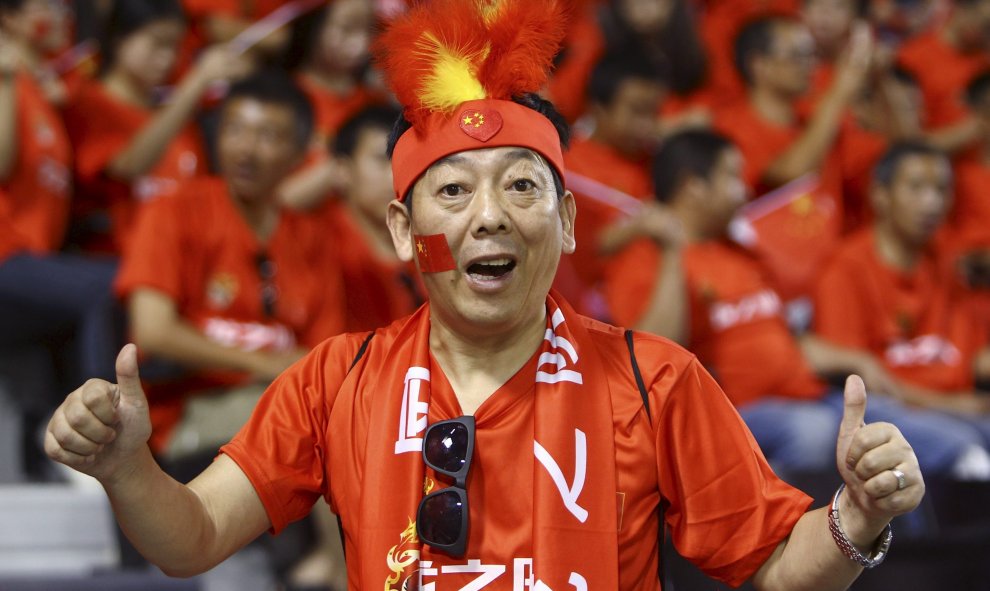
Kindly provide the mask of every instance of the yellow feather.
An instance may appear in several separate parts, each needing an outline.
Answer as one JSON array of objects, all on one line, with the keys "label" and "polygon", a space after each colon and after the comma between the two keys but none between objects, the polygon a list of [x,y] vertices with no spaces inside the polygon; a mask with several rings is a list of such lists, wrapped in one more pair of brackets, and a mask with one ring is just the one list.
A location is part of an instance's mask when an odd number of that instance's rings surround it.
[{"label": "yellow feather", "polygon": [[480,63],[489,51],[487,47],[473,54],[459,55],[447,48],[433,34],[425,33],[417,50],[425,53],[431,57],[433,64],[432,71],[426,74],[423,78],[420,94],[422,105],[432,111],[449,112],[465,101],[481,99],[486,98],[485,90],[477,78],[477,68],[475,64]]}]

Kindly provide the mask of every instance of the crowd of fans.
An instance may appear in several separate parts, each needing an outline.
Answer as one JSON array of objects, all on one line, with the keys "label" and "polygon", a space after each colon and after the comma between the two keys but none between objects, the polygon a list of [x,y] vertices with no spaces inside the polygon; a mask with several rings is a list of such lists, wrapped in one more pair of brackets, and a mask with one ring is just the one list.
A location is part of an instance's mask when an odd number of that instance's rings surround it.
[{"label": "crowd of fans", "polygon": [[[990,374],[990,0],[571,0],[567,38],[546,93],[576,132],[566,155],[567,186],[578,198],[577,253],[562,259],[555,286],[584,314],[671,338],[693,351],[719,381],[775,467],[787,476],[833,469],[841,399],[837,377],[861,374],[871,394],[868,419],[897,423],[917,452],[926,478],[990,481],[990,396],[980,392]],[[371,61],[375,31],[405,4],[402,0],[265,1],[203,0],[0,0],[0,356],[34,349],[53,356],[60,378],[47,402],[53,402],[87,376],[113,378],[115,353],[126,339],[138,343],[154,426],[152,449],[175,472],[194,474],[241,425],[268,382],[320,341],[342,331],[368,331],[406,315],[424,302],[413,265],[394,253],[383,213],[393,196],[386,141],[398,114]],[[20,395],[25,421],[40,423],[52,408]],[[258,36],[256,23],[277,18],[280,10],[297,12],[289,24]],[[11,393],[27,392],[21,374]]]}]

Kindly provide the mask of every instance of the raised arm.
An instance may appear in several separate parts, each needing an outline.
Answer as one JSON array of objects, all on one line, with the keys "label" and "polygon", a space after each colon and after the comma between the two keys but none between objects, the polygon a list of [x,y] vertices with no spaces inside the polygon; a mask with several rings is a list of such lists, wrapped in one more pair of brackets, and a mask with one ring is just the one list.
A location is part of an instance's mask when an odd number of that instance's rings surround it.
[{"label": "raised arm", "polygon": [[69,395],[50,421],[45,438],[45,449],[50,458],[97,479],[107,492],[117,519],[126,535],[145,558],[171,576],[191,576],[210,569],[270,527],[270,522],[261,502],[249,480],[234,461],[223,455],[188,485],[181,484],[164,473],[154,460],[147,444],[151,431],[147,402],[138,377],[136,346],[127,344],[122,350],[116,362],[117,384],[91,379]]},{"label": "raised arm", "polygon": [[11,173],[17,160],[16,156],[18,151],[16,83],[17,69],[17,57],[9,46],[0,38],[0,182],[5,181]]},{"label": "raised arm", "polygon": [[[913,450],[895,426],[885,423],[864,424],[866,394],[862,379],[851,375],[846,382],[844,412],[837,441],[837,464],[845,485],[837,500],[840,528],[848,540],[864,556],[871,557],[885,528],[892,518],[915,509],[924,495],[925,485]],[[820,591],[847,589],[863,568],[843,553],[831,534],[828,519],[829,508],[825,507],[805,514],[797,523],[789,536],[778,547],[753,578],[754,585],[761,590]],[[901,472],[902,485],[895,470]]]},{"label": "raised arm", "polygon": [[124,181],[132,181],[146,174],[159,162],[169,145],[192,118],[203,95],[213,82],[228,80],[244,74],[248,68],[248,63],[227,46],[216,46],[207,50],[192,70],[181,82],[168,103],[154,117],[107,166],[107,173],[113,178]]}]

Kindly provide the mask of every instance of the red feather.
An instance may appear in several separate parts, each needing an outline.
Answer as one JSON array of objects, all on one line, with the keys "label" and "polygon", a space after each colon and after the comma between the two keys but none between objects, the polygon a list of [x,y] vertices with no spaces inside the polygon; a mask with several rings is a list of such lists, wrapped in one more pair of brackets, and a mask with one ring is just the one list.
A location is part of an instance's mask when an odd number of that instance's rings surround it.
[{"label": "red feather", "polygon": [[486,56],[476,64],[476,76],[489,98],[508,100],[517,95],[540,91],[546,83],[553,59],[566,33],[565,12],[560,0],[497,0],[498,10],[493,19],[486,23],[481,7],[486,0],[422,0],[415,3],[407,13],[394,20],[375,43],[375,53],[387,82],[405,109],[406,118],[416,127],[431,113],[422,103],[423,81],[432,72],[436,57],[435,52],[423,51],[425,40],[429,34],[454,54]]},{"label": "red feather", "polygon": [[442,42],[443,46],[458,54],[481,53],[487,41],[487,34],[485,24],[474,0],[435,0],[417,2],[406,14],[398,18],[385,30],[376,43],[375,51],[387,82],[405,109],[406,118],[415,126],[430,113],[420,101],[424,77],[432,71],[435,56],[421,51],[425,34],[431,34]]},{"label": "red feather", "polygon": [[488,36],[492,49],[478,77],[492,98],[509,99],[520,94],[540,91],[546,83],[553,60],[566,34],[566,17],[561,3],[555,0],[502,0],[502,6],[495,21],[490,24]]}]

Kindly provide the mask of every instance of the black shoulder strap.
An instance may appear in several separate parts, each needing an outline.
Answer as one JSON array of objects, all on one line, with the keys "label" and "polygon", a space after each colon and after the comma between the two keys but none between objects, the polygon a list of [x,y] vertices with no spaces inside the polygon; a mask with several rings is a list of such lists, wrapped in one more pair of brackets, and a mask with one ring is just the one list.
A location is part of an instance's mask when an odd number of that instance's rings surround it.
[{"label": "black shoulder strap", "polygon": [[363,342],[349,368],[348,371],[349,373],[353,369],[364,355],[375,333],[374,330],[368,334],[366,338]]},{"label": "black shoulder strap", "polygon": [[[348,370],[348,374],[355,367],[365,354],[370,343],[375,333],[374,330],[368,334],[355,356]],[[346,542],[341,519],[339,515],[335,515],[337,521],[338,529],[341,541],[341,546],[345,561],[346,563]]]},{"label": "black shoulder strap", "polygon": [[[651,409],[649,401],[648,391],[646,387],[635,355],[634,344],[634,334],[632,330],[627,329],[624,333],[629,353],[632,370],[646,410],[647,416],[652,426],[652,420]],[[663,550],[665,543],[664,505],[661,503],[658,510],[658,577],[662,585],[666,587],[663,559]]]},{"label": "black shoulder strap", "polygon": [[649,401],[648,391],[643,380],[634,351],[634,336],[632,330],[627,329],[625,332],[625,338],[629,352],[632,369],[639,391],[641,395],[648,418],[652,421],[651,409]]}]

